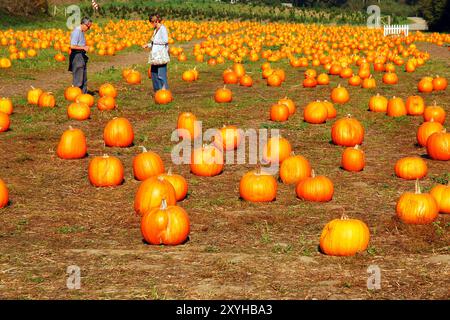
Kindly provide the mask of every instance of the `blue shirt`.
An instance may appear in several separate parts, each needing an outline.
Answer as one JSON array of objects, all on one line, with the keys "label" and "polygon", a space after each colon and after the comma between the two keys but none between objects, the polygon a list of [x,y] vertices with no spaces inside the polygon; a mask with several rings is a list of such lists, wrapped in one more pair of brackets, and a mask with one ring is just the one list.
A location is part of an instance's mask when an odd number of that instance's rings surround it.
[{"label": "blue shirt", "polygon": [[78,46],[83,47],[81,46],[86,46],[86,41],[84,33],[81,29],[81,26],[75,27],[71,34],[70,45],[73,46]]}]

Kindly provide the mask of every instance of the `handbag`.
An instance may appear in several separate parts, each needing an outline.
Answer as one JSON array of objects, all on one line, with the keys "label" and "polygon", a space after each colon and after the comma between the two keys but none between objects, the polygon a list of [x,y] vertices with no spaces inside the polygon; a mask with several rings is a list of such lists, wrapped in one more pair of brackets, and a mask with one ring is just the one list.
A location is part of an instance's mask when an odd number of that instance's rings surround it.
[{"label": "handbag", "polygon": [[[151,51],[149,57],[149,64],[154,65],[162,65],[166,64],[171,61],[169,55],[168,50],[168,44],[165,44],[163,49],[161,50],[156,50],[158,51],[153,50],[153,41],[152,41],[151,46]],[[155,32],[152,38],[152,39],[153,40],[159,30],[160,29],[156,30],[155,31]]]}]

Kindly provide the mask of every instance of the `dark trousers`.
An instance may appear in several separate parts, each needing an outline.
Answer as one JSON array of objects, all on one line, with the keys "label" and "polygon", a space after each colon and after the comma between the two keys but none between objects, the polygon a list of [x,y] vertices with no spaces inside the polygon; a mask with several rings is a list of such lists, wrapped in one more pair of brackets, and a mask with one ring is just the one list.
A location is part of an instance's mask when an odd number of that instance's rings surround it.
[{"label": "dark trousers", "polygon": [[151,74],[153,86],[154,91],[157,91],[163,88],[168,89],[169,89],[169,87],[167,77],[167,64],[163,65],[152,65],[151,68]]},{"label": "dark trousers", "polygon": [[73,86],[78,87],[82,90],[83,93],[87,93],[87,63],[84,58],[82,54],[76,54],[72,62],[73,84]]}]

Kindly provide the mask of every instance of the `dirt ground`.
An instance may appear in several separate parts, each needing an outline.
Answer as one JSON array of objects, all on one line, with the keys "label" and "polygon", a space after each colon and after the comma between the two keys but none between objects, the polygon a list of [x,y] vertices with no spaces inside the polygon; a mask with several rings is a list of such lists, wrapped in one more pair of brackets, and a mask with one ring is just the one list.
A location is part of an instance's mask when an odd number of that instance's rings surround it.
[{"label": "dirt ground", "polygon": [[[323,125],[308,125],[303,122],[303,107],[312,100],[329,98],[330,88],[342,80],[333,78],[330,87],[311,89],[301,88],[304,68],[292,70],[282,63],[287,73],[287,81],[279,88],[268,88],[260,77],[259,63],[245,66],[256,82],[253,88],[231,86],[235,98],[230,105],[219,105],[212,101],[214,90],[221,86],[221,74],[226,66],[199,66],[200,81],[190,84],[181,82],[181,73],[195,64],[172,62],[169,71],[170,83],[175,101],[167,106],[156,106],[151,99],[151,84],[148,78],[139,86],[128,86],[120,78],[121,67],[140,63],[139,69],[145,73],[146,52],[114,56],[110,61],[90,64],[90,89],[94,90],[107,79],[119,88],[118,110],[103,114],[94,108],[90,121],[77,122],[66,118],[66,103],[61,96],[64,88],[70,85],[70,76],[63,67],[49,72],[32,74],[36,80],[16,80],[12,77],[1,77],[0,94],[12,97],[15,102],[11,130],[0,135],[0,176],[10,188],[11,205],[0,211],[0,298],[5,299],[449,299],[449,236],[450,218],[441,214],[435,223],[423,226],[404,225],[395,216],[395,205],[401,193],[414,190],[414,182],[395,178],[393,166],[400,157],[412,155],[425,156],[426,150],[416,145],[416,130],[422,121],[422,117],[405,117],[394,119],[367,111],[368,98],[377,92],[388,97],[395,95],[405,98],[418,93],[416,85],[421,76],[438,74],[450,79],[449,50],[422,43],[432,55],[431,62],[411,75],[399,70],[400,82],[397,86],[382,85],[380,73],[376,74],[378,88],[373,91],[350,87],[351,101],[343,106],[337,106],[339,119],[350,112],[364,124],[366,133],[362,147],[366,153],[366,168],[360,173],[349,173],[339,168],[342,149],[330,143],[331,120]],[[310,203],[296,199],[294,187],[280,183],[276,201],[263,204],[249,203],[239,200],[238,184],[242,175],[254,167],[250,165],[227,165],[221,175],[211,178],[198,177],[190,173],[188,165],[171,165],[170,151],[174,143],[169,139],[181,111],[193,111],[203,122],[204,129],[228,123],[244,128],[278,128],[291,143],[295,152],[308,158],[316,172],[328,176],[336,186],[333,201],[326,203]],[[189,197],[178,204],[189,212],[191,223],[189,242],[175,247],[153,246],[142,243],[139,221],[133,210],[134,196],[139,184],[132,175],[132,159],[139,151],[139,144],[161,154],[166,166],[186,177],[189,185]],[[321,254],[318,249],[320,233],[327,222],[343,213],[366,222],[371,232],[369,250],[353,257],[332,257]],[[125,166],[125,183],[117,188],[94,188],[88,183],[87,170],[91,157],[106,153],[119,157]],[[89,157],[74,161],[63,161],[54,153],[61,134],[70,125],[82,129],[87,136]],[[117,116],[125,116],[132,122],[135,133],[135,146],[123,149],[103,147],[102,131],[107,121]],[[58,107],[52,110],[43,110],[27,105],[24,97],[30,84],[54,91],[58,98]],[[274,124],[267,119],[270,105],[286,94],[297,103],[297,113],[284,124]],[[420,184],[427,192],[433,185],[447,181],[450,171],[450,163],[426,159],[429,172]],[[81,271],[81,289],[69,290],[66,285],[67,266],[78,265]],[[368,269],[372,264],[381,268],[381,290],[367,289]],[[448,90],[424,95],[427,105],[435,101],[449,112],[450,100]],[[445,125],[450,129],[448,116]]]}]

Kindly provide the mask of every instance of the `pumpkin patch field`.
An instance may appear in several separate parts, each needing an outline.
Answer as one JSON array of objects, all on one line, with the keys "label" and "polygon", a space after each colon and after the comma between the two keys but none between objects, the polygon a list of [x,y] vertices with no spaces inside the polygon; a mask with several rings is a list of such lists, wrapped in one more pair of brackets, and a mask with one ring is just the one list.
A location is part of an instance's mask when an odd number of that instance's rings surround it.
[{"label": "pumpkin patch field", "polygon": [[[169,32],[168,87],[153,93],[148,64],[148,52],[140,47],[150,40],[153,29],[147,20],[109,20],[101,17],[86,34],[89,49],[88,95],[72,85],[71,75],[67,70],[70,31],[66,29],[0,29],[0,298],[10,299],[448,299],[450,225],[450,98],[447,83],[450,79],[450,34],[410,32],[409,36],[383,36],[383,30],[356,26],[243,21],[220,21],[164,20]],[[230,161],[226,154],[244,146],[246,155],[253,146],[259,154],[257,163]],[[177,163],[174,149],[182,139],[192,146],[191,163]],[[68,290],[67,281],[69,266],[80,267],[80,289]],[[268,137],[267,143],[251,142],[246,133],[251,131],[260,136],[266,131],[281,135]],[[373,288],[368,285],[374,266],[379,268],[381,283]],[[217,128],[217,138],[205,139],[206,129]],[[268,171],[268,162],[277,169]]]}]

